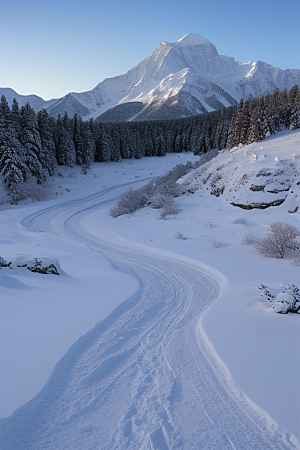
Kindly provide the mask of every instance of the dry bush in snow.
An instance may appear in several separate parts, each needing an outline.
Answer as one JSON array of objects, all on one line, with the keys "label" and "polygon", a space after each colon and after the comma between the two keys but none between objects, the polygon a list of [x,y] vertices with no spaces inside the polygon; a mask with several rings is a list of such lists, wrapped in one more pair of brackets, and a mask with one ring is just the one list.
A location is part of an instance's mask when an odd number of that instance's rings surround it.
[{"label": "dry bush in snow", "polygon": [[166,196],[165,201],[160,211],[159,217],[157,218],[162,219],[166,219],[168,215],[176,215],[179,211],[179,210],[175,204],[174,200],[170,197],[167,197]]},{"label": "dry bush in snow", "polygon": [[190,161],[186,165],[178,164],[170,171],[163,176],[158,177],[154,180],[152,180],[140,189],[135,190],[131,190],[123,195],[110,211],[110,215],[115,218],[124,214],[130,214],[139,209],[145,206],[149,206],[155,209],[161,209],[160,218],[165,219],[167,215],[172,215],[177,214],[178,210],[175,206],[173,198],[182,195],[182,187],[176,183],[178,179],[187,174],[194,167]]},{"label": "dry bush in snow", "polygon": [[299,245],[300,231],[296,227],[286,224],[277,221],[270,224],[269,229],[269,233],[266,237],[261,239],[257,239],[254,244],[259,253],[267,257],[279,258],[283,258],[284,255],[287,249],[298,249]]},{"label": "dry bush in snow", "polygon": [[255,245],[258,239],[255,235],[251,234],[246,234],[243,238],[241,242],[242,244],[247,245]]},{"label": "dry bush in snow", "polygon": [[184,233],[178,232],[177,232],[174,237],[176,239],[182,240],[186,240],[187,238],[182,234]]},{"label": "dry bush in snow", "polygon": [[110,209],[110,215],[115,218],[121,215],[127,214],[131,214],[137,210],[145,205],[147,198],[145,194],[143,188],[135,190],[131,190],[124,194],[114,206]]}]

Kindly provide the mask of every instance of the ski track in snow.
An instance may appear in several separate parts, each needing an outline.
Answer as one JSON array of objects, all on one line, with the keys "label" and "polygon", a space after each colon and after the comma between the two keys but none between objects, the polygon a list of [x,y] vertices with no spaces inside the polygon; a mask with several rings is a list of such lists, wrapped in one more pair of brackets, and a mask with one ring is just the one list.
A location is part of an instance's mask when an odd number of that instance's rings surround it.
[{"label": "ski track in snow", "polygon": [[47,231],[86,246],[104,255],[122,270],[128,270],[139,280],[140,286],[137,292],[115,309],[109,316],[76,342],[56,366],[43,390],[32,400],[7,419],[2,419],[1,450],[77,450],[136,450],[205,449],[210,450],[293,449],[300,448],[269,417],[253,405],[240,390],[235,387],[226,368],[214,355],[199,322],[201,315],[218,296],[220,287],[217,281],[196,267],[179,259],[170,260],[106,243],[95,235],[87,232],[80,225],[81,219],[96,210],[106,207],[116,201],[115,191],[121,184],[86,197],[43,209],[25,217],[20,224],[32,231]]}]

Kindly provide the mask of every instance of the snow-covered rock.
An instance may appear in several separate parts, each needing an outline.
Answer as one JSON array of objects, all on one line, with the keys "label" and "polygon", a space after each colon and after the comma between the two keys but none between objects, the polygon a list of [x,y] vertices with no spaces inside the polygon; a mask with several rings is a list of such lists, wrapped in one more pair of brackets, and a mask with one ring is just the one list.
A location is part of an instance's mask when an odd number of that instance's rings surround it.
[{"label": "snow-covered rock", "polygon": [[[266,139],[263,149],[259,143],[253,143],[242,148],[238,147],[220,152],[217,156],[187,176],[182,183],[187,191],[193,192],[199,189],[207,191],[217,197],[221,196],[233,205],[247,210],[252,209],[265,209],[272,206],[279,206],[284,204],[286,210],[291,213],[297,212],[300,207],[300,157],[299,146],[300,132],[294,132],[292,139],[289,132],[282,132],[282,137],[276,137],[279,146],[274,148],[272,144],[274,137]],[[279,156],[278,161],[274,156]],[[255,153],[256,159],[252,158]],[[294,153],[297,148],[298,152]]]}]

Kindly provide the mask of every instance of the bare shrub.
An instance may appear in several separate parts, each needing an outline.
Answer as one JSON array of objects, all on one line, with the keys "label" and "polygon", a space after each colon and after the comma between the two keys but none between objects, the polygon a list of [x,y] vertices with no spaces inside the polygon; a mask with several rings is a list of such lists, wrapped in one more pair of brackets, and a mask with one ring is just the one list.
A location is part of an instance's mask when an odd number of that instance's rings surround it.
[{"label": "bare shrub", "polygon": [[5,189],[4,183],[1,183],[0,179],[0,204],[10,203],[11,204],[16,204],[20,201],[23,201],[27,199],[30,199],[34,201],[39,201],[44,200],[48,198],[50,189],[48,183],[38,184],[36,178],[28,174],[28,179],[17,184],[13,184],[10,188]]},{"label": "bare shrub", "polygon": [[145,205],[147,198],[142,188],[137,190],[131,190],[124,194],[114,206],[110,209],[110,215],[115,218],[121,215],[127,214],[131,214],[137,210]]},{"label": "bare shrub", "polygon": [[187,238],[182,234],[184,233],[178,232],[177,232],[174,237],[176,239],[182,240],[186,240]]},{"label": "bare shrub", "polygon": [[161,210],[158,218],[161,219],[166,219],[168,215],[176,215],[179,211],[179,210],[175,204],[174,200],[170,197],[165,197],[165,200]]},{"label": "bare shrub", "polygon": [[267,257],[279,258],[283,258],[284,255],[287,249],[298,249],[299,243],[300,231],[295,227],[287,224],[283,224],[277,221],[270,224],[269,229],[269,234],[265,238],[259,239],[254,244],[259,253]]},{"label": "bare shrub", "polygon": [[162,209],[160,217],[165,219],[167,215],[172,215],[177,214],[178,210],[172,202],[172,198],[183,194],[182,187],[175,182],[190,171],[194,167],[190,161],[185,165],[179,164],[166,174],[151,181],[141,188],[134,191],[131,190],[122,196],[118,202],[110,211],[110,215],[114,218],[124,214],[130,214],[138,209],[147,205],[156,209]]},{"label": "bare shrub", "polygon": [[154,209],[159,209],[163,208],[164,204],[166,200],[166,197],[161,195],[160,195],[152,198],[149,202],[149,206]]},{"label": "bare shrub", "polygon": [[222,245],[220,241],[218,241],[214,238],[211,240],[211,244],[212,248],[220,248]]},{"label": "bare shrub", "polygon": [[208,228],[215,228],[216,226],[212,221],[211,219],[208,219],[208,221],[206,225]]},{"label": "bare shrub", "polygon": [[255,245],[258,239],[257,237],[252,234],[246,234],[243,238],[241,242],[244,245]]}]

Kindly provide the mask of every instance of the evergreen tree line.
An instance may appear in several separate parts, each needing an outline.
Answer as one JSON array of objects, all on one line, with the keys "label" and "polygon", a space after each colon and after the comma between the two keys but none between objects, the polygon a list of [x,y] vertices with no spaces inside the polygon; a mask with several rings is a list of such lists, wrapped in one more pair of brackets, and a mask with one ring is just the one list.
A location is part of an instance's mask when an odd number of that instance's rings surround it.
[{"label": "evergreen tree line", "polygon": [[21,184],[30,178],[34,178],[38,184],[42,184],[48,175],[53,176],[58,165],[64,165],[72,167],[76,164],[80,165],[84,174],[92,161],[118,161],[129,158],[141,158],[145,156],[162,156],[167,153],[191,151],[199,155],[216,148],[234,147],[240,143],[245,144],[263,139],[268,133],[273,134],[284,124],[288,128],[300,128],[300,101],[299,86],[294,86],[289,92],[276,90],[273,94],[257,99],[251,99],[245,102],[241,101],[239,107],[224,108],[210,113],[181,119],[138,122],[112,123],[95,123],[92,119],[84,122],[80,116],[76,114],[70,119],[66,112],[63,117],[52,118],[45,109],[36,113],[27,102],[20,110],[17,102],[14,98],[11,109],[4,95],[0,102],[0,175],[4,185],[12,201],[18,198]]},{"label": "evergreen tree line", "polygon": [[272,135],[279,131],[283,125],[289,129],[295,129],[300,128],[300,89],[297,84],[289,91],[285,90],[281,93],[277,88],[273,94],[269,94],[263,97],[254,99],[252,98],[246,101],[241,100],[236,114],[233,121],[230,131],[228,147],[232,148],[239,145],[240,143],[244,145],[260,141],[269,135]]}]

